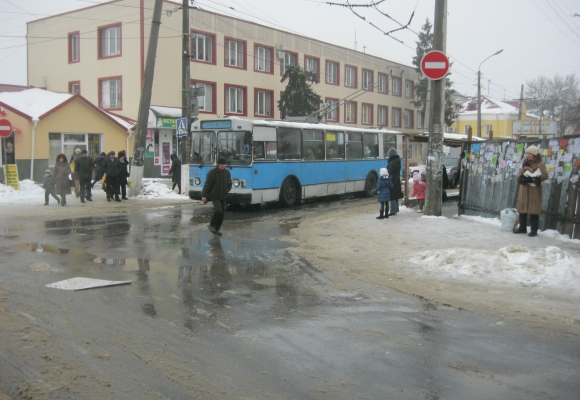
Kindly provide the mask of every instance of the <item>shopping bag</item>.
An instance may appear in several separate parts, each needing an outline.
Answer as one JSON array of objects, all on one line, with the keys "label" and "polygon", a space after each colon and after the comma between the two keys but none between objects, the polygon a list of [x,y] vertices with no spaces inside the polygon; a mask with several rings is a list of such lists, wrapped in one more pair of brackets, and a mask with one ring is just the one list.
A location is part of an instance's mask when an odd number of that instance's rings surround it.
[{"label": "shopping bag", "polygon": [[127,177],[127,187],[131,188],[132,186],[132,180],[130,176],[128,179]]},{"label": "shopping bag", "polygon": [[500,212],[501,228],[502,231],[513,231],[517,222],[518,216],[517,209],[511,208],[506,208]]}]

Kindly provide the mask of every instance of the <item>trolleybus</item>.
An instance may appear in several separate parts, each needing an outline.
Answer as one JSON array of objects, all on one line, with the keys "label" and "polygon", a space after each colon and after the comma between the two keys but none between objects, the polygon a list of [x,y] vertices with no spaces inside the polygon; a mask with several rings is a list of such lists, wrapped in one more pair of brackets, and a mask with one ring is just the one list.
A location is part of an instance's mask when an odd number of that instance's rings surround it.
[{"label": "trolleybus", "polygon": [[231,204],[255,204],[279,201],[287,206],[292,206],[304,199],[347,193],[362,192],[369,196],[376,185],[379,169],[387,166],[386,156],[389,149],[394,148],[400,153],[402,146],[402,136],[400,132],[381,129],[369,129],[319,123],[270,120],[255,120],[228,117],[220,119],[198,120],[192,124],[189,176],[189,198],[201,201],[201,193],[208,171],[214,167],[219,157],[224,157],[231,172],[233,186],[226,201]]}]

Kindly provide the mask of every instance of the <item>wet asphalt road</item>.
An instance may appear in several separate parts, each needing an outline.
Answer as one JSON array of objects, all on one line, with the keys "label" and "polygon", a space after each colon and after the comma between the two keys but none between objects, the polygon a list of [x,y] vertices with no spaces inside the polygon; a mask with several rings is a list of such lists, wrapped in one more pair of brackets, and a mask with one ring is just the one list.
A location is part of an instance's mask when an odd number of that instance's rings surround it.
[{"label": "wet asphalt road", "polygon": [[[302,219],[372,200],[334,198],[289,209],[273,207],[229,209],[221,239],[207,231],[210,207],[164,208],[110,216],[0,224],[0,280],[12,290],[3,301],[8,312],[21,320],[10,319],[11,327],[0,329],[0,397],[67,399],[122,398],[169,399],[278,399],[577,399],[580,392],[580,338],[461,311],[381,288],[367,287],[363,293],[335,290],[317,268],[293,254],[284,238]],[[73,292],[47,288],[43,285],[79,276],[100,279],[133,281],[130,285]]]}]

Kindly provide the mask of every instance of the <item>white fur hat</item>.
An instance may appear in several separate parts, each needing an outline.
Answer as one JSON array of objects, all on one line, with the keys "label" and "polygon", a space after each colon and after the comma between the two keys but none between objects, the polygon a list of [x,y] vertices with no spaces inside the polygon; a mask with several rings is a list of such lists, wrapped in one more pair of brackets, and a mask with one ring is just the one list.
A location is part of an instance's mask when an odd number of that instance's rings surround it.
[{"label": "white fur hat", "polygon": [[538,155],[539,151],[539,148],[537,146],[531,145],[524,151],[527,153],[531,154],[535,156]]},{"label": "white fur hat", "polygon": [[388,177],[389,175],[387,168],[381,168],[380,171],[380,175],[383,176]]}]

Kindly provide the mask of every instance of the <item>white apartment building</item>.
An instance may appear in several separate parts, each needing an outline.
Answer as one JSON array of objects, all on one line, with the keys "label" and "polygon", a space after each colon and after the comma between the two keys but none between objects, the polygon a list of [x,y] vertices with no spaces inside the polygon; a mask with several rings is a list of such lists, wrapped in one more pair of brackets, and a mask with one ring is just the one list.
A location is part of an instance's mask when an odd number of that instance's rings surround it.
[{"label": "white apartment building", "polygon": [[[326,122],[368,127],[384,127],[410,134],[423,132],[424,116],[411,105],[417,75],[414,68],[340,46],[212,12],[191,8],[190,13],[191,84],[205,87],[205,95],[199,98],[200,120],[231,115],[250,118],[282,118],[276,104],[285,87],[280,81],[286,66],[300,64],[306,69],[317,73],[321,82],[313,87],[326,104],[341,104],[326,115]],[[133,119],[137,116],[154,4],[154,0],[115,0],[109,2],[33,21],[28,23],[28,84],[54,91],[77,93],[105,110]],[[165,1],[163,6],[151,105],[181,109],[182,17],[179,3]],[[174,132],[170,150],[175,152],[177,143]],[[158,132],[150,140],[156,140]]]}]

